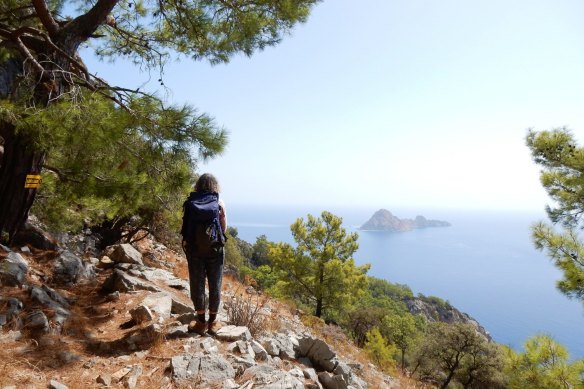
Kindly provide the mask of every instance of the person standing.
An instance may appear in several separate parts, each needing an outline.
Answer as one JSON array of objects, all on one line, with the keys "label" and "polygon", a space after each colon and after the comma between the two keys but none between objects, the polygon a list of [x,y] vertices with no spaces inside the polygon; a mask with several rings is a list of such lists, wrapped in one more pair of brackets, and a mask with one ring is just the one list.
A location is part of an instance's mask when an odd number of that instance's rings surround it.
[{"label": "person standing", "polygon": [[[182,246],[187,258],[189,273],[190,290],[191,296],[197,315],[197,319],[189,324],[189,330],[203,336],[207,335],[216,336],[217,324],[216,318],[220,303],[224,258],[224,246],[227,228],[225,203],[219,197],[219,185],[217,179],[211,174],[206,173],[200,176],[183,206],[184,211],[181,231],[182,237]],[[208,284],[209,294],[209,317],[206,321],[205,286],[206,280]]]}]

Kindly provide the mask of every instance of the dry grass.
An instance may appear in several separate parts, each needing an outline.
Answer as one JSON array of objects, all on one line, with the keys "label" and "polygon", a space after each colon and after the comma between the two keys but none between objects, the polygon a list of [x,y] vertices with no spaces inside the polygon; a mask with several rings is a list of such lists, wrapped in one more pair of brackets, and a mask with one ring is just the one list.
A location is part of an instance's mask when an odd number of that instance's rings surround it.
[{"label": "dry grass", "polygon": [[267,295],[251,294],[241,290],[244,286],[241,284],[234,292],[233,296],[223,302],[227,312],[227,318],[229,323],[235,325],[248,327],[252,335],[256,336],[266,331],[268,323],[267,317],[262,311],[267,304],[269,299]]}]

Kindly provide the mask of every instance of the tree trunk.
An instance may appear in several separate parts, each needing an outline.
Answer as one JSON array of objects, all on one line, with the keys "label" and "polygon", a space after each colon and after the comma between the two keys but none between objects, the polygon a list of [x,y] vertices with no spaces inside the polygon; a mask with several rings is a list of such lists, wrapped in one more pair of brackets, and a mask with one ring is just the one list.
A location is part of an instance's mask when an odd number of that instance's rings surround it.
[{"label": "tree trunk", "polygon": [[317,301],[316,311],[315,312],[315,316],[320,318],[322,314],[322,298],[319,298]]},{"label": "tree trunk", "polygon": [[457,366],[456,366],[451,369],[450,369],[447,377],[444,382],[440,385],[440,389],[445,389],[449,384],[452,379],[453,376]]},{"label": "tree trunk", "polygon": [[4,141],[4,151],[0,168],[0,240],[9,244],[15,234],[27,219],[30,208],[33,204],[37,189],[25,189],[26,176],[30,174],[40,174],[46,153],[37,150],[31,142],[22,135],[14,133],[14,127],[6,123],[0,123],[3,127]]}]

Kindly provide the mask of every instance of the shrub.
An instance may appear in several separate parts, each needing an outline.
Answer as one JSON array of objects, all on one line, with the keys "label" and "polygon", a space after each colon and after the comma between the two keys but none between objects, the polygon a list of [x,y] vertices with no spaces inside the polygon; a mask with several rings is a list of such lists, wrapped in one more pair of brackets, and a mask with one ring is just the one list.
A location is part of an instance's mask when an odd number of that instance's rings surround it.
[{"label": "shrub", "polygon": [[225,301],[225,306],[227,313],[227,320],[229,324],[240,326],[247,326],[251,334],[255,336],[264,332],[267,326],[266,316],[261,311],[266,305],[269,298],[265,295],[252,295],[241,292],[239,294],[237,289],[235,293],[230,299]]}]

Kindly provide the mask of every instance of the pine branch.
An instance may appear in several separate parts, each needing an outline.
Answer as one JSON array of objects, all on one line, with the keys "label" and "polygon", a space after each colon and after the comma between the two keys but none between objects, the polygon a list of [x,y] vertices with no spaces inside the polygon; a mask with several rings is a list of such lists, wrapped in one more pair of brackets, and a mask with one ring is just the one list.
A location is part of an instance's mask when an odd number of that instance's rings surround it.
[{"label": "pine branch", "polygon": [[86,13],[77,17],[63,27],[58,35],[65,37],[74,37],[76,41],[75,43],[78,44],[86,40],[96,31],[98,27],[106,22],[108,16],[119,1],[120,0],[98,0],[94,6]]},{"label": "pine branch", "polygon": [[53,36],[59,32],[60,28],[56,21],[54,19],[45,1],[43,0],[31,0],[34,7],[37,15],[50,36]]}]

